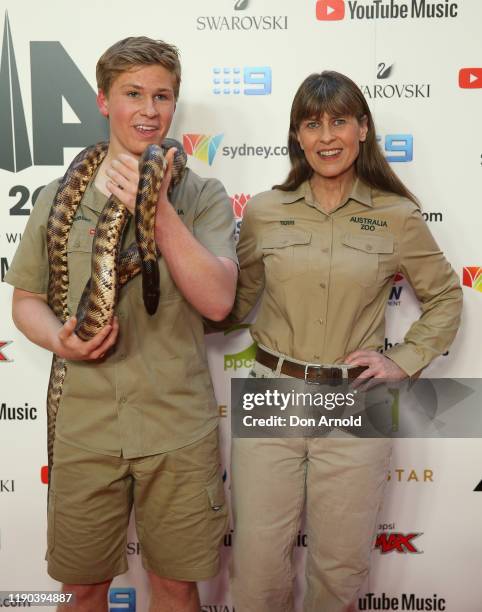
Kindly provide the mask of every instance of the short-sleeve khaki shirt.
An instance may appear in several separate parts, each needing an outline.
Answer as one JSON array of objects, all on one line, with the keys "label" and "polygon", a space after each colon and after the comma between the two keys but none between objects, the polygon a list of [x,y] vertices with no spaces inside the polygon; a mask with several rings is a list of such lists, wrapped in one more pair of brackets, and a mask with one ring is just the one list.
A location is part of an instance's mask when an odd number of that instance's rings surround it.
[{"label": "short-sleeve khaki shirt", "polygon": [[358,349],[379,350],[385,345],[385,310],[395,273],[400,272],[408,279],[421,303],[421,316],[410,328],[403,341],[384,353],[411,376],[448,348],[456,333],[460,320],[462,293],[458,279],[434,240],[417,205],[397,195],[370,188],[360,180],[356,180],[350,196],[328,215],[314,200],[309,182],[304,182],[296,191],[285,192],[277,190],[262,193],[250,200],[245,212],[237,250],[240,268],[236,301],[231,318],[236,321],[243,320],[261,295],[260,309],[251,330],[254,339],[265,347],[301,361],[320,364],[339,364],[351,352]]},{"label": "short-sleeve khaki shirt", "polygon": [[[120,324],[120,332],[115,348],[104,361],[95,364],[76,361],[67,363],[67,372],[56,425],[56,436],[66,443],[104,454],[130,458],[150,455],[175,449],[197,441],[217,426],[218,413],[205,353],[203,322],[200,315],[181,295],[170,275],[164,259],[159,257],[161,298],[158,310],[152,317],[147,314],[143,305],[140,274],[121,289],[117,312]],[[198,240],[214,255],[231,259],[236,262],[233,215],[228,196],[218,180],[201,178],[188,169],[182,180],[171,195],[171,200],[180,218]],[[30,292],[46,294],[48,286],[48,262],[46,248],[46,229],[49,212],[59,183],[55,181],[47,186],[39,196],[14,259],[5,280],[16,287]],[[75,314],[78,302],[90,274],[93,233],[98,218],[107,198],[90,183],[77,211],[68,241],[68,257],[69,279],[68,304],[71,315]],[[130,217],[123,239],[123,247],[134,242],[134,225]]]}]

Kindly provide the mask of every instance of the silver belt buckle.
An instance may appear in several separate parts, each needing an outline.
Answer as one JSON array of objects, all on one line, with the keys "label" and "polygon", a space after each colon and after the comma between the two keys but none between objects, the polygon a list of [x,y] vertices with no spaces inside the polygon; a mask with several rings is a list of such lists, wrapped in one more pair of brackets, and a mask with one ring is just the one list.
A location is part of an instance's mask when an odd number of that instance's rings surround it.
[{"label": "silver belt buckle", "polygon": [[322,383],[315,381],[311,381],[307,379],[308,369],[309,368],[318,368],[318,370],[324,369],[323,368],[323,366],[319,364],[308,363],[305,365],[304,374],[304,382],[307,384],[312,384],[319,385]]}]

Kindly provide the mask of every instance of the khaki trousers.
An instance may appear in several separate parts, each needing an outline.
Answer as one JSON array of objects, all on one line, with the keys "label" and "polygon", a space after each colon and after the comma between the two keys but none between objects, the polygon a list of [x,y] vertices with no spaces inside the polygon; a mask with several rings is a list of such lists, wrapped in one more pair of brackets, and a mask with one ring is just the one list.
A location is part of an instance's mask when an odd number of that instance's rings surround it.
[{"label": "khaki trousers", "polygon": [[[235,438],[232,442],[232,494],[234,521],[234,537],[232,567],[232,588],[236,612],[294,612],[293,591],[294,572],[292,554],[304,507],[306,507],[307,557],[306,564],[306,590],[303,612],[343,612],[348,611],[368,573],[377,516],[384,491],[391,452],[391,441],[384,439],[332,438]],[[256,362],[255,376],[274,374]]]}]

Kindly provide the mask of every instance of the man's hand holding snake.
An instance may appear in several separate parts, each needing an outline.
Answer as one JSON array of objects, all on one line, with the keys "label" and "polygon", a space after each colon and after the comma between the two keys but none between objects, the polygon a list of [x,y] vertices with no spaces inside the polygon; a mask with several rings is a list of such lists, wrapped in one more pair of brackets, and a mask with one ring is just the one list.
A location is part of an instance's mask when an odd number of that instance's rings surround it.
[{"label": "man's hand holding snake", "polygon": [[[139,163],[137,159],[127,154],[121,154],[106,168],[106,173],[109,179],[105,184],[110,193],[117,197],[132,215],[134,212],[139,180]],[[162,181],[158,199],[158,211],[160,208],[162,213],[162,207],[169,203],[168,191],[172,176],[173,160],[177,149],[173,146],[167,153],[165,157],[167,164],[167,168]]]},{"label": "man's hand holding snake", "polygon": [[85,341],[79,338],[75,332],[75,327],[77,323],[76,317],[70,317],[59,330],[57,336],[54,340],[53,345],[54,352],[60,357],[72,361],[92,361],[102,358],[107,351],[115,344],[119,329],[118,317],[114,317],[112,324],[106,326],[90,340]]},{"label": "man's hand holding snake", "polygon": [[120,202],[128,209],[132,215],[134,211],[139,180],[139,173],[138,160],[132,156],[127,154],[120,154],[117,158],[113,159],[111,163],[106,169],[106,173],[109,179],[105,184],[110,193],[117,197]]}]

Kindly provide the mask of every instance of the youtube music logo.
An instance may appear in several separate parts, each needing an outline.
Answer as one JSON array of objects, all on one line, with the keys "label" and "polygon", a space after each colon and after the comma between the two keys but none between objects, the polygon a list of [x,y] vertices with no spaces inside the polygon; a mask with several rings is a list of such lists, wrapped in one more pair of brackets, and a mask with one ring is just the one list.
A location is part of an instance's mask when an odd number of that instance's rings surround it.
[{"label": "youtube music logo", "polygon": [[331,21],[344,19],[345,13],[345,5],[344,0],[318,0],[316,4],[316,18],[319,20]]},{"label": "youtube music logo", "polygon": [[333,21],[347,19],[353,20],[394,19],[450,19],[458,17],[458,3],[450,0],[439,1],[434,0],[338,0],[316,0],[316,19],[323,21]]},{"label": "youtube music logo", "polygon": [[464,68],[460,69],[459,74],[459,87],[466,89],[475,89],[482,88],[482,66],[477,68]]}]

